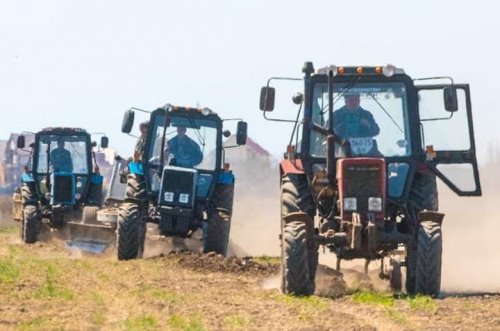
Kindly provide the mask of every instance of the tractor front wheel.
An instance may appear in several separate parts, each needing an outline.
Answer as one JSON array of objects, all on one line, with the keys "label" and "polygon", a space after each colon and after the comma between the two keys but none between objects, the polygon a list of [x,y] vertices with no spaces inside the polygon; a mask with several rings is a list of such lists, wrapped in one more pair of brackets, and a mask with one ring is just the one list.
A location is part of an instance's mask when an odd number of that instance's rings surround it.
[{"label": "tractor front wheel", "polygon": [[226,256],[228,246],[231,222],[231,216],[233,203],[234,189],[234,185],[218,185],[215,189],[212,199],[211,207],[208,213],[208,222],[204,237],[204,252],[214,252]]},{"label": "tractor front wheel", "polygon": [[416,286],[415,290],[417,294],[429,295],[434,297],[438,296],[440,292],[441,278],[442,250],[442,234],[441,225],[438,223],[430,221],[421,222],[418,232],[418,238],[416,264]]},{"label": "tractor front wheel", "polygon": [[296,295],[311,295],[314,291],[314,283],[310,278],[309,265],[306,224],[304,222],[294,221],[293,222],[285,223],[283,227],[282,238],[282,289],[284,293]]},{"label": "tractor front wheel", "polygon": [[21,236],[25,243],[34,243],[37,241],[37,237],[39,232],[40,224],[40,220],[36,206],[30,205],[24,206],[23,215],[23,219],[21,224],[22,234]]},{"label": "tractor front wheel", "polygon": [[118,260],[126,260],[138,258],[142,247],[144,243],[139,241],[144,240],[141,235],[141,220],[138,205],[134,203],[125,203],[120,206],[118,213],[118,230],[117,232]]}]

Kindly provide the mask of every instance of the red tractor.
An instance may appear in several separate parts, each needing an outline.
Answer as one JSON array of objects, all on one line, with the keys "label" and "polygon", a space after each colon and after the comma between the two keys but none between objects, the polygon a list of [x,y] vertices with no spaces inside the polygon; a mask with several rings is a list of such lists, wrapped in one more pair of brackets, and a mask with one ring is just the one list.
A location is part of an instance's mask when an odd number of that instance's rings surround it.
[{"label": "red tractor", "polygon": [[[365,272],[371,260],[382,260],[380,276],[390,279],[392,290],[401,291],[404,279],[408,294],[439,295],[441,286],[442,226],[443,214],[438,212],[437,176],[459,196],[480,196],[481,192],[475,151],[469,85],[455,83],[448,77],[412,79],[402,70],[391,65],[370,67],[345,67],[329,66],[315,71],[312,62],[306,62],[303,68],[304,78],[271,78],[261,91],[260,106],[266,119],[292,123],[293,129],[289,145],[280,166],[281,184],[281,225],[282,273],[281,286],[284,293],[307,295],[314,293],[319,247],[324,247],[337,255],[337,270],[342,260],[365,259]],[[269,83],[274,80],[301,80],[304,85],[304,92],[295,94],[292,99],[299,109],[295,119],[271,118],[266,114],[274,110],[275,90]],[[446,84],[421,84],[430,80]]]}]

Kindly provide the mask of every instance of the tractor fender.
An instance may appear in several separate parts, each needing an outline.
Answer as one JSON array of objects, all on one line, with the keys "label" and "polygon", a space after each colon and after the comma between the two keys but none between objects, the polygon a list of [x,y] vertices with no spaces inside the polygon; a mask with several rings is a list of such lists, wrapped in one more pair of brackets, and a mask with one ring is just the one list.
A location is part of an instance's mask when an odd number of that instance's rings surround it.
[{"label": "tractor fender", "polygon": [[130,174],[139,175],[144,175],[144,171],[142,163],[138,162],[129,162],[128,165],[129,172]]},{"label": "tractor fender", "polygon": [[234,185],[235,179],[234,175],[232,172],[228,171],[222,171],[224,172],[220,172],[218,177],[217,180],[217,184]]},{"label": "tractor fender", "polygon": [[302,161],[303,160],[297,159],[292,161],[287,159],[283,159],[280,163],[280,170],[281,176],[291,174],[304,174],[305,172],[303,168]]},{"label": "tractor fender", "polygon": [[34,179],[32,173],[28,173],[24,172],[21,176],[21,182],[23,183],[34,182]]}]

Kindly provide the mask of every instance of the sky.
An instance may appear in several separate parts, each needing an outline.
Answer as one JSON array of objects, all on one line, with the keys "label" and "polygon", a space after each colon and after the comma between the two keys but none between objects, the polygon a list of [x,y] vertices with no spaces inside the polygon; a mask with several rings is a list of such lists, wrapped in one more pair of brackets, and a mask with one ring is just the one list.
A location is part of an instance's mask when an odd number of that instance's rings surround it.
[{"label": "sky", "polygon": [[[36,131],[48,126],[72,126],[85,128],[90,132],[104,132],[110,137],[110,145],[125,157],[132,153],[135,139],[120,133],[123,112],[132,106],[152,110],[167,103],[210,107],[224,118],[241,117],[248,122],[250,136],[275,156],[284,152],[292,129],[290,125],[265,121],[258,107],[260,89],[271,76],[302,77],[301,69],[304,61],[313,61],[316,68],[330,64],[343,65],[381,65],[390,63],[402,68],[412,77],[452,76],[457,83],[470,83],[477,145],[480,158],[485,159],[488,144],[497,143],[500,149],[500,109],[499,86],[495,81],[500,75],[499,4],[493,1],[391,1],[293,1],[248,0],[176,1],[73,1],[69,0],[51,1],[2,0],[0,4],[0,113],[0,139],[7,139],[11,132]],[[287,101],[272,115],[278,117],[294,117],[297,108],[289,100],[294,92],[302,90],[300,84],[284,84],[282,88],[277,86],[277,97]]]}]

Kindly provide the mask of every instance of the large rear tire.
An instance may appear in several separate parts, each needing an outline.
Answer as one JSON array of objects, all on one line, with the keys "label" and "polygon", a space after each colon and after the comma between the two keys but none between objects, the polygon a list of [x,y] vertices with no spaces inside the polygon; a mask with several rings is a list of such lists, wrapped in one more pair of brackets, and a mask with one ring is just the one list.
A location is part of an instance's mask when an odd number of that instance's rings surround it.
[{"label": "large rear tire", "polygon": [[127,175],[127,185],[125,193],[125,200],[128,201],[137,202],[141,203],[147,200],[147,193],[145,181],[144,176],[140,175],[132,174]]},{"label": "large rear tire", "polygon": [[21,227],[22,231],[22,238],[24,242],[29,244],[37,242],[37,238],[40,228],[40,218],[38,214],[38,211],[36,207],[32,205],[28,205],[24,207],[23,214],[23,218]]},{"label": "large rear tire", "polygon": [[424,210],[433,211],[437,211],[439,206],[436,176],[432,173],[421,173],[417,172],[414,177],[410,191],[408,203],[408,219],[404,229],[399,229],[404,233],[410,234],[414,238],[414,242],[407,245],[406,272],[406,292],[410,294],[416,294],[416,276],[417,272],[418,246],[419,218],[419,213]]},{"label": "large rear tire", "polygon": [[118,213],[118,234],[117,238],[118,248],[118,260],[126,260],[138,258],[139,256],[141,244],[140,239],[140,232],[141,220],[138,205],[134,203],[123,203],[120,207]]},{"label": "large rear tire", "polygon": [[[311,191],[308,185],[307,178],[303,175],[286,175],[282,177],[281,194],[281,216],[282,238],[282,291],[286,293],[293,293],[303,295],[308,295],[314,293],[315,283],[315,278],[318,262],[318,246],[314,240],[314,217],[316,208],[314,202]],[[305,280],[301,275],[292,276],[287,273],[295,272],[296,268],[286,268],[291,262],[286,261],[288,253],[285,246],[289,244],[285,243],[285,235],[287,231],[290,240],[290,232],[297,230],[297,226],[288,224],[283,220],[292,213],[299,213],[301,212],[307,214],[308,220],[302,224],[305,229],[305,244],[308,276]],[[299,278],[306,282],[303,286],[299,286],[298,291],[289,292],[289,283],[286,278],[292,279],[292,282]],[[291,255],[299,257],[295,253]],[[296,262],[300,264],[301,260]]]},{"label": "large rear tire", "polygon": [[418,232],[418,240],[416,266],[416,294],[421,294],[435,297],[439,295],[441,284],[442,247],[442,236],[441,225],[435,222],[429,221],[425,221],[420,224]]},{"label": "large rear tire", "polygon": [[208,222],[204,239],[204,252],[214,252],[226,256],[228,245],[230,232],[232,211],[234,194],[234,185],[217,185],[211,200],[211,206],[208,212]]},{"label": "large rear tire", "polygon": [[314,293],[314,280],[310,279],[308,252],[307,245],[307,234],[306,225],[302,222],[291,222],[284,225],[282,239],[282,289],[284,293],[295,295],[310,295]]}]

